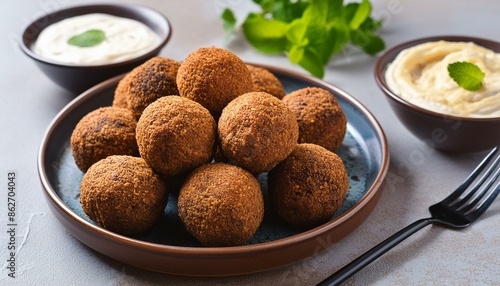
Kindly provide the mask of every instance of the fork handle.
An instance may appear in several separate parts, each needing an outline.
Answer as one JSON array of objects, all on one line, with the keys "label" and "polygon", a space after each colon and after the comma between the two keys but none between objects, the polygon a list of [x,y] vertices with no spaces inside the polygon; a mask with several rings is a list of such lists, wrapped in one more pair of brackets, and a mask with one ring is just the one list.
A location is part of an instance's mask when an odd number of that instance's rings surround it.
[{"label": "fork handle", "polygon": [[338,285],[356,273],[401,242],[422,228],[432,223],[432,218],[427,218],[418,220],[399,231],[356,259],[339,270],[318,284],[318,285],[323,286],[329,285],[330,286]]}]

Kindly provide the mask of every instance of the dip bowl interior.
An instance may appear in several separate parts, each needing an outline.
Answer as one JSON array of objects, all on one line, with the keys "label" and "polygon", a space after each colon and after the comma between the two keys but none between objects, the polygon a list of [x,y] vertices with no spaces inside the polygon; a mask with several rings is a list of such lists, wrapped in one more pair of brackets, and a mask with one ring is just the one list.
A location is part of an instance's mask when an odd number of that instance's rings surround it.
[{"label": "dip bowl interior", "polygon": [[[90,5],[70,7],[53,12],[37,19],[26,26],[23,30],[19,44],[22,51],[33,60],[46,76],[60,86],[76,94],[77,94],[111,77],[127,72],[151,58],[157,55],[166,44],[171,36],[171,27],[167,18],[157,11],[144,6],[128,4],[103,4],[101,5]],[[67,64],[51,60],[39,55],[32,50],[33,45],[36,41],[43,29],[55,23],[67,18],[91,13],[102,13],[132,19],[141,22],[150,28],[159,38],[159,43],[155,48],[144,54],[135,58],[115,63],[96,65],[87,65]]]},{"label": "dip bowl interior", "polygon": [[422,38],[402,43],[391,48],[384,52],[378,59],[375,65],[374,74],[376,82],[379,87],[385,95],[393,111],[406,128],[418,138],[430,146],[439,150],[454,152],[475,152],[485,150],[494,147],[500,143],[500,117],[488,118],[473,118],[453,116],[431,111],[412,104],[393,93],[386,82],[385,75],[388,66],[396,57],[400,52],[406,49],[420,44],[442,40],[454,42],[471,42],[499,53],[500,51],[500,43],[485,39],[463,36],[437,36],[433,37]]}]

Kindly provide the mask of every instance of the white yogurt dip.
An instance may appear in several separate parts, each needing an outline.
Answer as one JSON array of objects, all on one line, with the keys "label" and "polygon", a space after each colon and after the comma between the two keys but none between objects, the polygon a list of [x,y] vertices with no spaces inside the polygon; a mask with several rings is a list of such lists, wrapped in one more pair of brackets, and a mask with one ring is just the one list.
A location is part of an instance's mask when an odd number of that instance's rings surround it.
[{"label": "white yogurt dip", "polygon": [[[470,42],[456,42],[438,41],[421,44],[402,51],[389,66],[385,75],[386,82],[393,93],[413,104],[432,111],[456,116],[482,118],[487,117],[500,117],[500,54]],[[482,84],[482,88],[476,91],[469,91],[461,87],[449,76],[447,68],[450,63],[463,61],[472,63],[478,66],[485,74]]]},{"label": "white yogurt dip", "polygon": [[[131,59],[144,54],[154,49],[160,42],[159,37],[147,26],[135,20],[99,13],[94,13],[68,18],[49,26],[42,31],[33,47],[34,52],[49,59],[60,62],[71,64],[96,65],[120,62]],[[68,44],[68,40],[72,37],[93,29],[102,30],[105,35],[104,41],[94,46],[88,47],[81,47]]]}]

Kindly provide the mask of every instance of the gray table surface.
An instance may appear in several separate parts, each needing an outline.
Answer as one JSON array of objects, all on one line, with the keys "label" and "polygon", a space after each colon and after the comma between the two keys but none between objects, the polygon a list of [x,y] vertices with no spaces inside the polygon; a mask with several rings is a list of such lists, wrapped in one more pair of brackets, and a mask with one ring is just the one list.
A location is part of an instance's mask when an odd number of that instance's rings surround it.
[{"label": "gray table surface", "polygon": [[[385,130],[389,145],[391,163],[386,186],[379,203],[365,222],[344,240],[311,258],[284,268],[251,275],[221,278],[199,278],[171,276],[138,269],[115,261],[93,251],[71,236],[52,214],[44,198],[36,167],[37,152],[43,134],[51,120],[75,96],[51,82],[19,49],[16,43],[23,26],[29,21],[61,7],[94,2],[79,0],[48,0],[26,1],[0,0],[1,19],[0,32],[0,238],[0,285],[164,285],[313,285],[396,231],[417,219],[428,215],[427,207],[443,198],[457,186],[486,153],[449,154],[432,150],[410,134],[395,117],[373,79],[373,69],[376,58],[347,51],[333,59],[327,69],[325,80],[343,89],[361,101],[375,116]],[[345,285],[500,285],[500,203],[495,202],[481,220],[464,230],[456,231],[433,226],[427,227],[347,281]],[[381,33],[388,47],[410,39],[433,35],[469,35],[500,40],[500,0],[465,1],[407,1],[373,0],[375,17],[384,18],[385,23]],[[160,55],[180,60],[199,47],[214,45],[229,49],[246,61],[269,64],[303,72],[282,56],[265,56],[254,51],[239,34],[231,43],[224,45],[224,32],[218,16],[224,7],[230,6],[241,15],[250,7],[248,1],[237,0],[185,1],[149,1],[131,1],[155,8],[168,17],[173,27],[173,36]],[[16,278],[8,277],[7,263],[8,255],[7,174],[12,171],[17,175],[17,229]]]}]

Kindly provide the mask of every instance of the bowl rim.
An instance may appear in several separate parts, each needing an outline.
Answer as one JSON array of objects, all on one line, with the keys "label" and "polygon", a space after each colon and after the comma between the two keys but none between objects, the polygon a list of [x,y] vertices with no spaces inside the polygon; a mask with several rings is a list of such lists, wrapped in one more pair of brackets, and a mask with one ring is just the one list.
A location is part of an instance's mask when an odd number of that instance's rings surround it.
[{"label": "bowl rim", "polygon": [[[28,56],[34,60],[51,66],[78,69],[97,69],[118,67],[128,65],[149,58],[154,55],[166,45],[172,34],[172,27],[167,17],[157,10],[141,4],[123,3],[119,4],[115,3],[103,3],[99,4],[78,5],[69,6],[53,11],[27,23],[23,28],[20,36],[18,40],[18,44],[23,52]],[[155,34],[159,37],[159,43],[152,49],[146,53],[136,57],[123,61],[105,64],[85,65],[66,63],[50,59],[36,53],[25,43],[33,44],[36,40],[41,32],[51,24],[61,21],[62,19],[49,24],[43,25],[43,28],[36,32],[36,37],[27,37],[28,29],[36,23],[55,16],[58,14],[88,9],[96,7],[97,11],[91,13],[100,13],[99,10],[109,8],[133,11],[145,11],[156,14],[162,21],[158,22],[165,30],[165,36],[161,35],[152,29]],[[91,12],[86,12],[79,15],[89,14]],[[123,17],[125,16],[114,15],[119,17]],[[146,24],[140,21],[139,22]]]},{"label": "bowl rim", "polygon": [[38,151],[37,164],[39,178],[42,184],[44,192],[56,206],[60,210],[68,217],[91,232],[134,248],[145,249],[164,254],[179,254],[199,257],[226,256],[264,253],[270,250],[283,249],[315,239],[321,235],[327,233],[332,229],[341,225],[361,211],[371,202],[372,198],[380,196],[389,168],[389,149],[387,139],[382,128],[372,113],[361,103],[352,96],[338,87],[314,77],[286,69],[262,64],[254,64],[262,67],[271,69],[287,76],[297,76],[313,84],[318,84],[329,88],[343,96],[351,104],[363,111],[368,120],[372,125],[374,131],[380,139],[381,153],[380,169],[371,186],[361,198],[347,211],[337,217],[333,220],[303,232],[284,238],[272,241],[239,246],[215,247],[200,247],[178,246],[149,242],[129,237],[104,229],[85,220],[72,211],[57,194],[51,186],[44,163],[48,150],[46,142],[53,136],[54,129],[64,120],[64,116],[70,113],[80,105],[89,99],[89,94],[107,89],[118,81],[124,74],[113,77],[85,91],[65,106],[53,119],[45,133]]},{"label": "bowl rim", "polygon": [[[417,112],[425,114],[434,118],[452,120],[472,122],[483,122],[500,121],[500,117],[465,117],[454,115],[437,112],[416,105],[394,94],[387,84],[385,78],[385,73],[389,64],[393,61],[396,56],[403,50],[422,43],[438,41],[442,40],[454,42],[472,42],[482,46],[484,45],[480,43],[486,43],[489,45],[495,45],[499,46],[498,50],[500,51],[500,42],[489,39],[477,37],[461,35],[440,35],[436,36],[422,37],[410,40],[397,44],[383,52],[376,60],[374,68],[374,75],[376,83],[386,96],[388,98],[399,104]],[[391,59],[391,61],[387,61],[387,59]],[[385,60],[388,63],[384,64]]]}]

